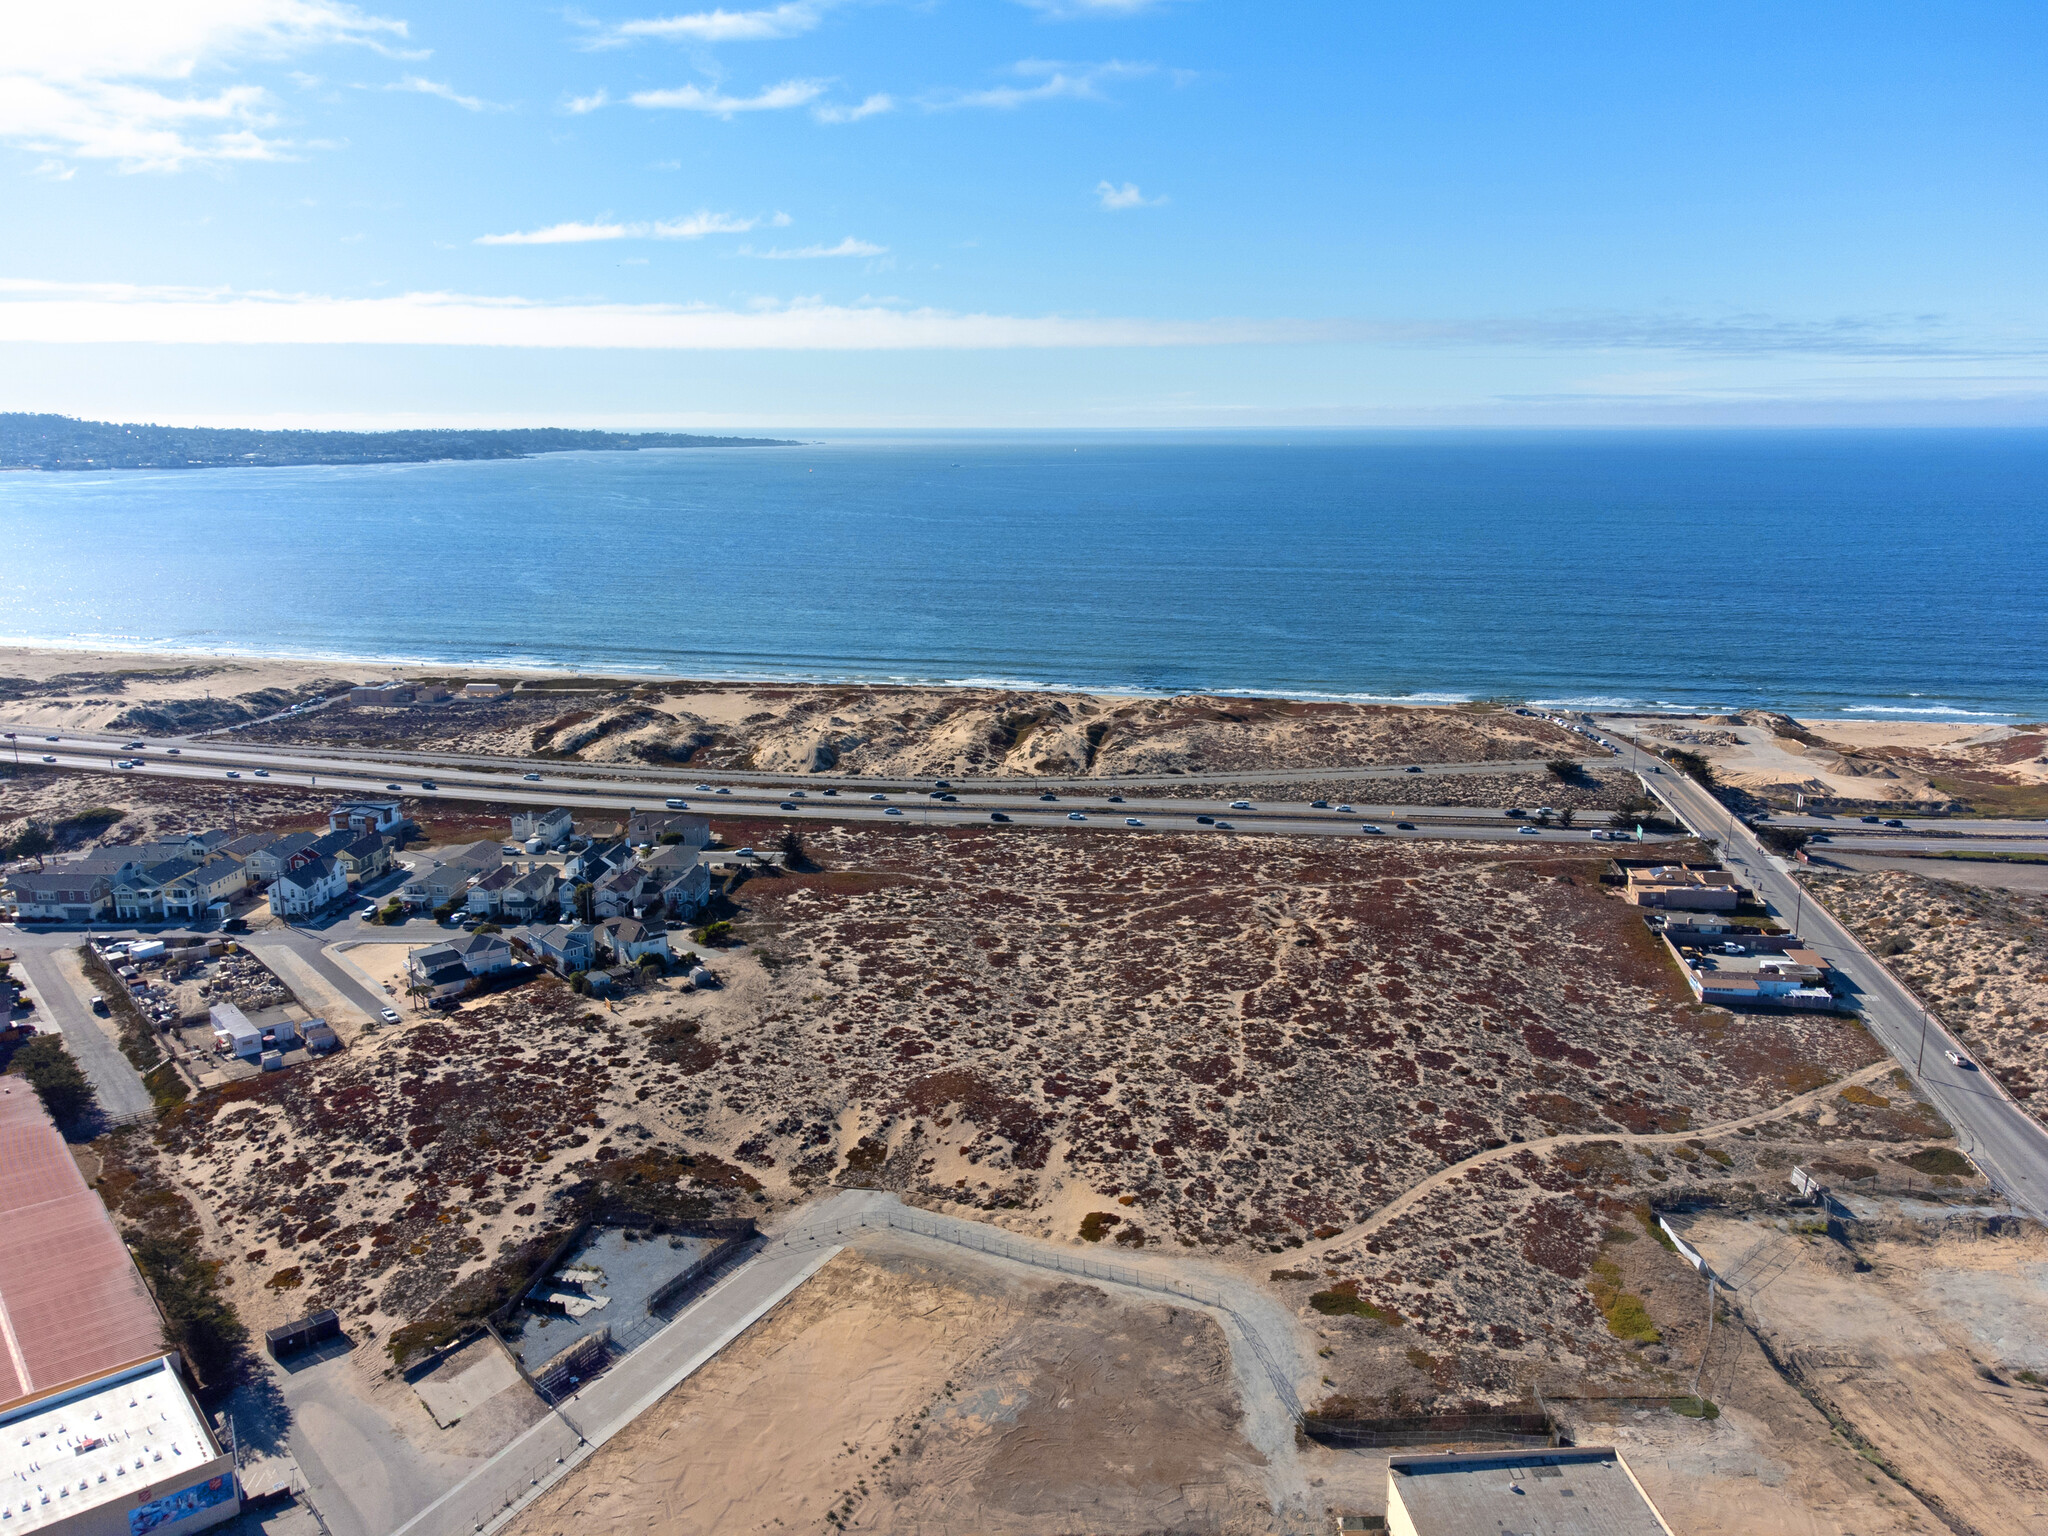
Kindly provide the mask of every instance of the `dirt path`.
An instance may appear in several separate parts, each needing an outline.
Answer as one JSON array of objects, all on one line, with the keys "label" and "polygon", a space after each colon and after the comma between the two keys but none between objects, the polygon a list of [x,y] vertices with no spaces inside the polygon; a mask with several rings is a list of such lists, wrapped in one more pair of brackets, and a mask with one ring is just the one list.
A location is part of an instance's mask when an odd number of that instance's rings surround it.
[{"label": "dirt path", "polygon": [[1487,1150],[1433,1173],[1383,1206],[1364,1221],[1332,1237],[1303,1247],[1303,1258],[1315,1258],[1369,1236],[1438,1189],[1481,1166],[1531,1151],[1540,1153],[1559,1148],[1603,1142],[1635,1146],[1670,1145],[1734,1133],[1802,1112],[1849,1087],[1873,1081],[1898,1069],[1889,1057],[1763,1112],[1707,1126],[1666,1133],[1626,1133],[1567,1135],[1525,1141]]}]

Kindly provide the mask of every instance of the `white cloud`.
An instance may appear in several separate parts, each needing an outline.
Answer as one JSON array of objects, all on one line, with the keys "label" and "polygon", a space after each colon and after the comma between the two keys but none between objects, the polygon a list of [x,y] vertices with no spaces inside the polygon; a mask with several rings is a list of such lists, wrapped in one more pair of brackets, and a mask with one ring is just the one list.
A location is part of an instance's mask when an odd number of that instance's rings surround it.
[{"label": "white cloud", "polygon": [[[473,243],[489,246],[513,246],[571,244],[627,239],[695,240],[711,234],[746,233],[762,225],[762,219],[701,211],[681,219],[629,223],[616,221],[566,222],[531,231],[478,236]],[[789,223],[788,215],[778,214],[765,222],[776,227]]]},{"label": "white cloud", "polygon": [[116,161],[125,170],[173,171],[194,164],[285,158],[292,146],[267,134],[275,124],[267,92],[255,85],[225,85],[195,90],[188,83],[202,71],[228,69],[243,61],[282,58],[323,46],[352,44],[391,54],[407,35],[405,22],[371,15],[337,0],[94,0],[89,17],[62,5],[10,6],[0,58],[0,141],[49,155]]},{"label": "white cloud", "polygon": [[972,91],[933,92],[920,100],[926,110],[940,111],[964,108],[1012,109],[1035,102],[1063,98],[1104,100],[1099,84],[1110,79],[1143,77],[1154,72],[1154,65],[1113,60],[1098,64],[1075,65],[1046,60],[1026,59],[1011,67],[1011,73],[1038,83],[1027,85],[1007,85]]},{"label": "white cloud", "polygon": [[197,344],[408,345],[657,350],[949,350],[1301,344],[1354,338],[1350,323],[1284,320],[1194,321],[1001,315],[772,299],[745,310],[707,306],[537,302],[523,298],[434,293],[368,298],[0,279],[0,342]]},{"label": "white cloud", "polygon": [[835,245],[815,245],[788,249],[774,248],[758,251],[743,247],[738,254],[763,259],[778,260],[880,256],[889,248],[849,236]]},{"label": "white cloud", "polygon": [[610,99],[605,88],[601,87],[589,96],[573,97],[566,103],[566,108],[570,113],[580,115],[595,111],[608,104]]},{"label": "white cloud", "polygon": [[896,104],[894,98],[884,92],[870,95],[856,105],[848,106],[821,104],[813,107],[813,116],[820,122],[836,124],[857,121],[871,116],[894,111]]},{"label": "white cloud", "polygon": [[664,90],[636,92],[628,100],[640,108],[688,110],[729,117],[736,113],[750,111],[781,110],[804,106],[824,94],[824,81],[792,79],[767,88],[751,97],[733,96],[691,85]]},{"label": "white cloud", "polygon": [[764,9],[732,11],[721,8],[681,15],[628,20],[602,32],[595,41],[595,46],[613,46],[643,39],[708,43],[771,40],[793,37],[815,29],[832,0],[793,0]]},{"label": "white cloud", "polygon": [[396,82],[387,84],[381,88],[386,91],[407,92],[434,96],[475,112],[490,110],[508,110],[502,106],[471,96],[460,94],[449,84],[409,75]]},{"label": "white cloud", "polygon": [[50,157],[40,162],[31,173],[39,178],[54,181],[70,181],[75,175],[75,169],[58,158]]},{"label": "white cloud", "polygon": [[1119,187],[1103,179],[1095,190],[1101,209],[1114,212],[1137,208],[1163,206],[1169,199],[1163,195],[1147,199],[1134,183],[1126,182]]}]

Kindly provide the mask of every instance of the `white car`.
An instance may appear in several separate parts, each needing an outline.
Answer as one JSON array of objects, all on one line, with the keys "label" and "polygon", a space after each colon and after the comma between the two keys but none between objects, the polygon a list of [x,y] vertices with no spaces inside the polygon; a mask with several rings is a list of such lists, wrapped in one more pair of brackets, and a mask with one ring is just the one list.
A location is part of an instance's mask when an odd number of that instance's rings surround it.
[{"label": "white car", "polygon": [[1143,827],[1145,824],[1141,819],[1133,817],[1129,817],[1125,819],[1125,824],[1130,827]]},{"label": "white car", "polygon": [[686,801],[680,798],[669,797],[665,801],[666,808],[677,810],[685,810],[689,808]]},{"label": "white car", "polygon": [[42,756],[42,761],[46,763],[57,763],[56,755],[46,754]]},{"label": "white car", "polygon": [[238,771],[230,770],[226,772],[225,776],[231,779],[238,779],[242,776]]},{"label": "white car", "polygon": [[1353,807],[1347,804],[1340,804],[1335,810],[1340,814],[1355,814]]},{"label": "white car", "polygon": [[1538,828],[1528,825],[1523,825],[1517,829],[1520,835],[1540,835]]},{"label": "white car", "polygon": [[692,786],[695,791],[703,793],[711,793],[711,787],[707,784],[703,783],[699,783]]},{"label": "white car", "polygon": [[1380,834],[1382,831],[1381,827],[1376,824],[1370,823],[1363,823],[1360,829],[1362,833],[1375,834]]},{"label": "white car", "polygon": [[883,814],[891,816],[902,816],[903,812],[900,807],[892,806],[887,806]]},{"label": "white car", "polygon": [[1231,802],[1229,808],[1235,810],[1250,810],[1254,808],[1251,803],[1247,801],[1240,800],[1240,801]]},{"label": "white car", "polygon": [[1966,1056],[1956,1050],[1948,1050],[1944,1052],[1946,1057],[1953,1065],[1966,1070],[1974,1070],[1974,1063]]},{"label": "white car", "polygon": [[395,1025],[401,1023],[401,1017],[397,1010],[390,1008],[381,1009],[380,1016],[383,1022]]},{"label": "white car", "polygon": [[1076,811],[1068,813],[1067,819],[1072,822],[1081,822],[1087,819],[1083,813]]}]

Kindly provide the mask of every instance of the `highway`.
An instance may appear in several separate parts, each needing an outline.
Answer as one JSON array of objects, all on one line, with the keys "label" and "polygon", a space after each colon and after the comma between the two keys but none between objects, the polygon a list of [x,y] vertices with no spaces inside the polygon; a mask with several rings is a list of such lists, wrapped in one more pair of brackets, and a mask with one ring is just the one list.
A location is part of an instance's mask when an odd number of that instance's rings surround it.
[{"label": "highway", "polygon": [[[420,798],[615,811],[663,809],[672,799],[691,811],[711,816],[847,823],[894,822],[924,826],[988,825],[997,811],[1019,827],[1411,838],[1446,838],[1584,843],[1606,840],[1604,813],[1589,813],[1585,827],[1520,830],[1528,819],[1506,817],[1500,809],[1357,804],[1347,814],[1294,801],[1237,803],[1176,798],[1123,798],[1114,780],[1078,784],[1005,781],[1007,793],[961,786],[952,802],[932,799],[932,780],[823,780],[793,776],[710,774],[649,778],[645,769],[623,783],[608,767],[484,758],[493,768],[459,767],[423,775],[407,754],[306,752],[215,741],[150,742],[139,750],[99,734],[20,740],[22,759],[40,766],[114,775],[317,788],[339,796]],[[1382,770],[1391,788],[1406,781],[1406,770]]]},{"label": "highway", "polygon": [[1698,784],[1668,768],[1646,780],[1678,817],[1700,835],[1720,840],[1723,860],[1764,899],[1779,918],[1807,938],[1856,993],[1863,1020],[1880,1043],[1911,1074],[1925,1096],[1956,1129],[1960,1147],[2014,1206],[2038,1219],[2048,1219],[2048,1131],[2021,1108],[1987,1072],[1951,1065],[1943,1052],[1968,1053],[1909,991],[1818,902],[1808,907],[1802,890],[1783,863],[1767,854],[1747,827]]}]

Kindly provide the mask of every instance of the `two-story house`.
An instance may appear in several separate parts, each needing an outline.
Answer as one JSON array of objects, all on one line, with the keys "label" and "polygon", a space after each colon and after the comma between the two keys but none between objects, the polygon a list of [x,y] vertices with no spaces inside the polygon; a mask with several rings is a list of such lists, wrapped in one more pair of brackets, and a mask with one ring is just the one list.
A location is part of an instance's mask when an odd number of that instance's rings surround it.
[{"label": "two-story house", "polygon": [[285,918],[310,916],[347,895],[347,879],[333,857],[319,857],[290,867],[272,883],[269,893],[269,905],[274,915]]}]

